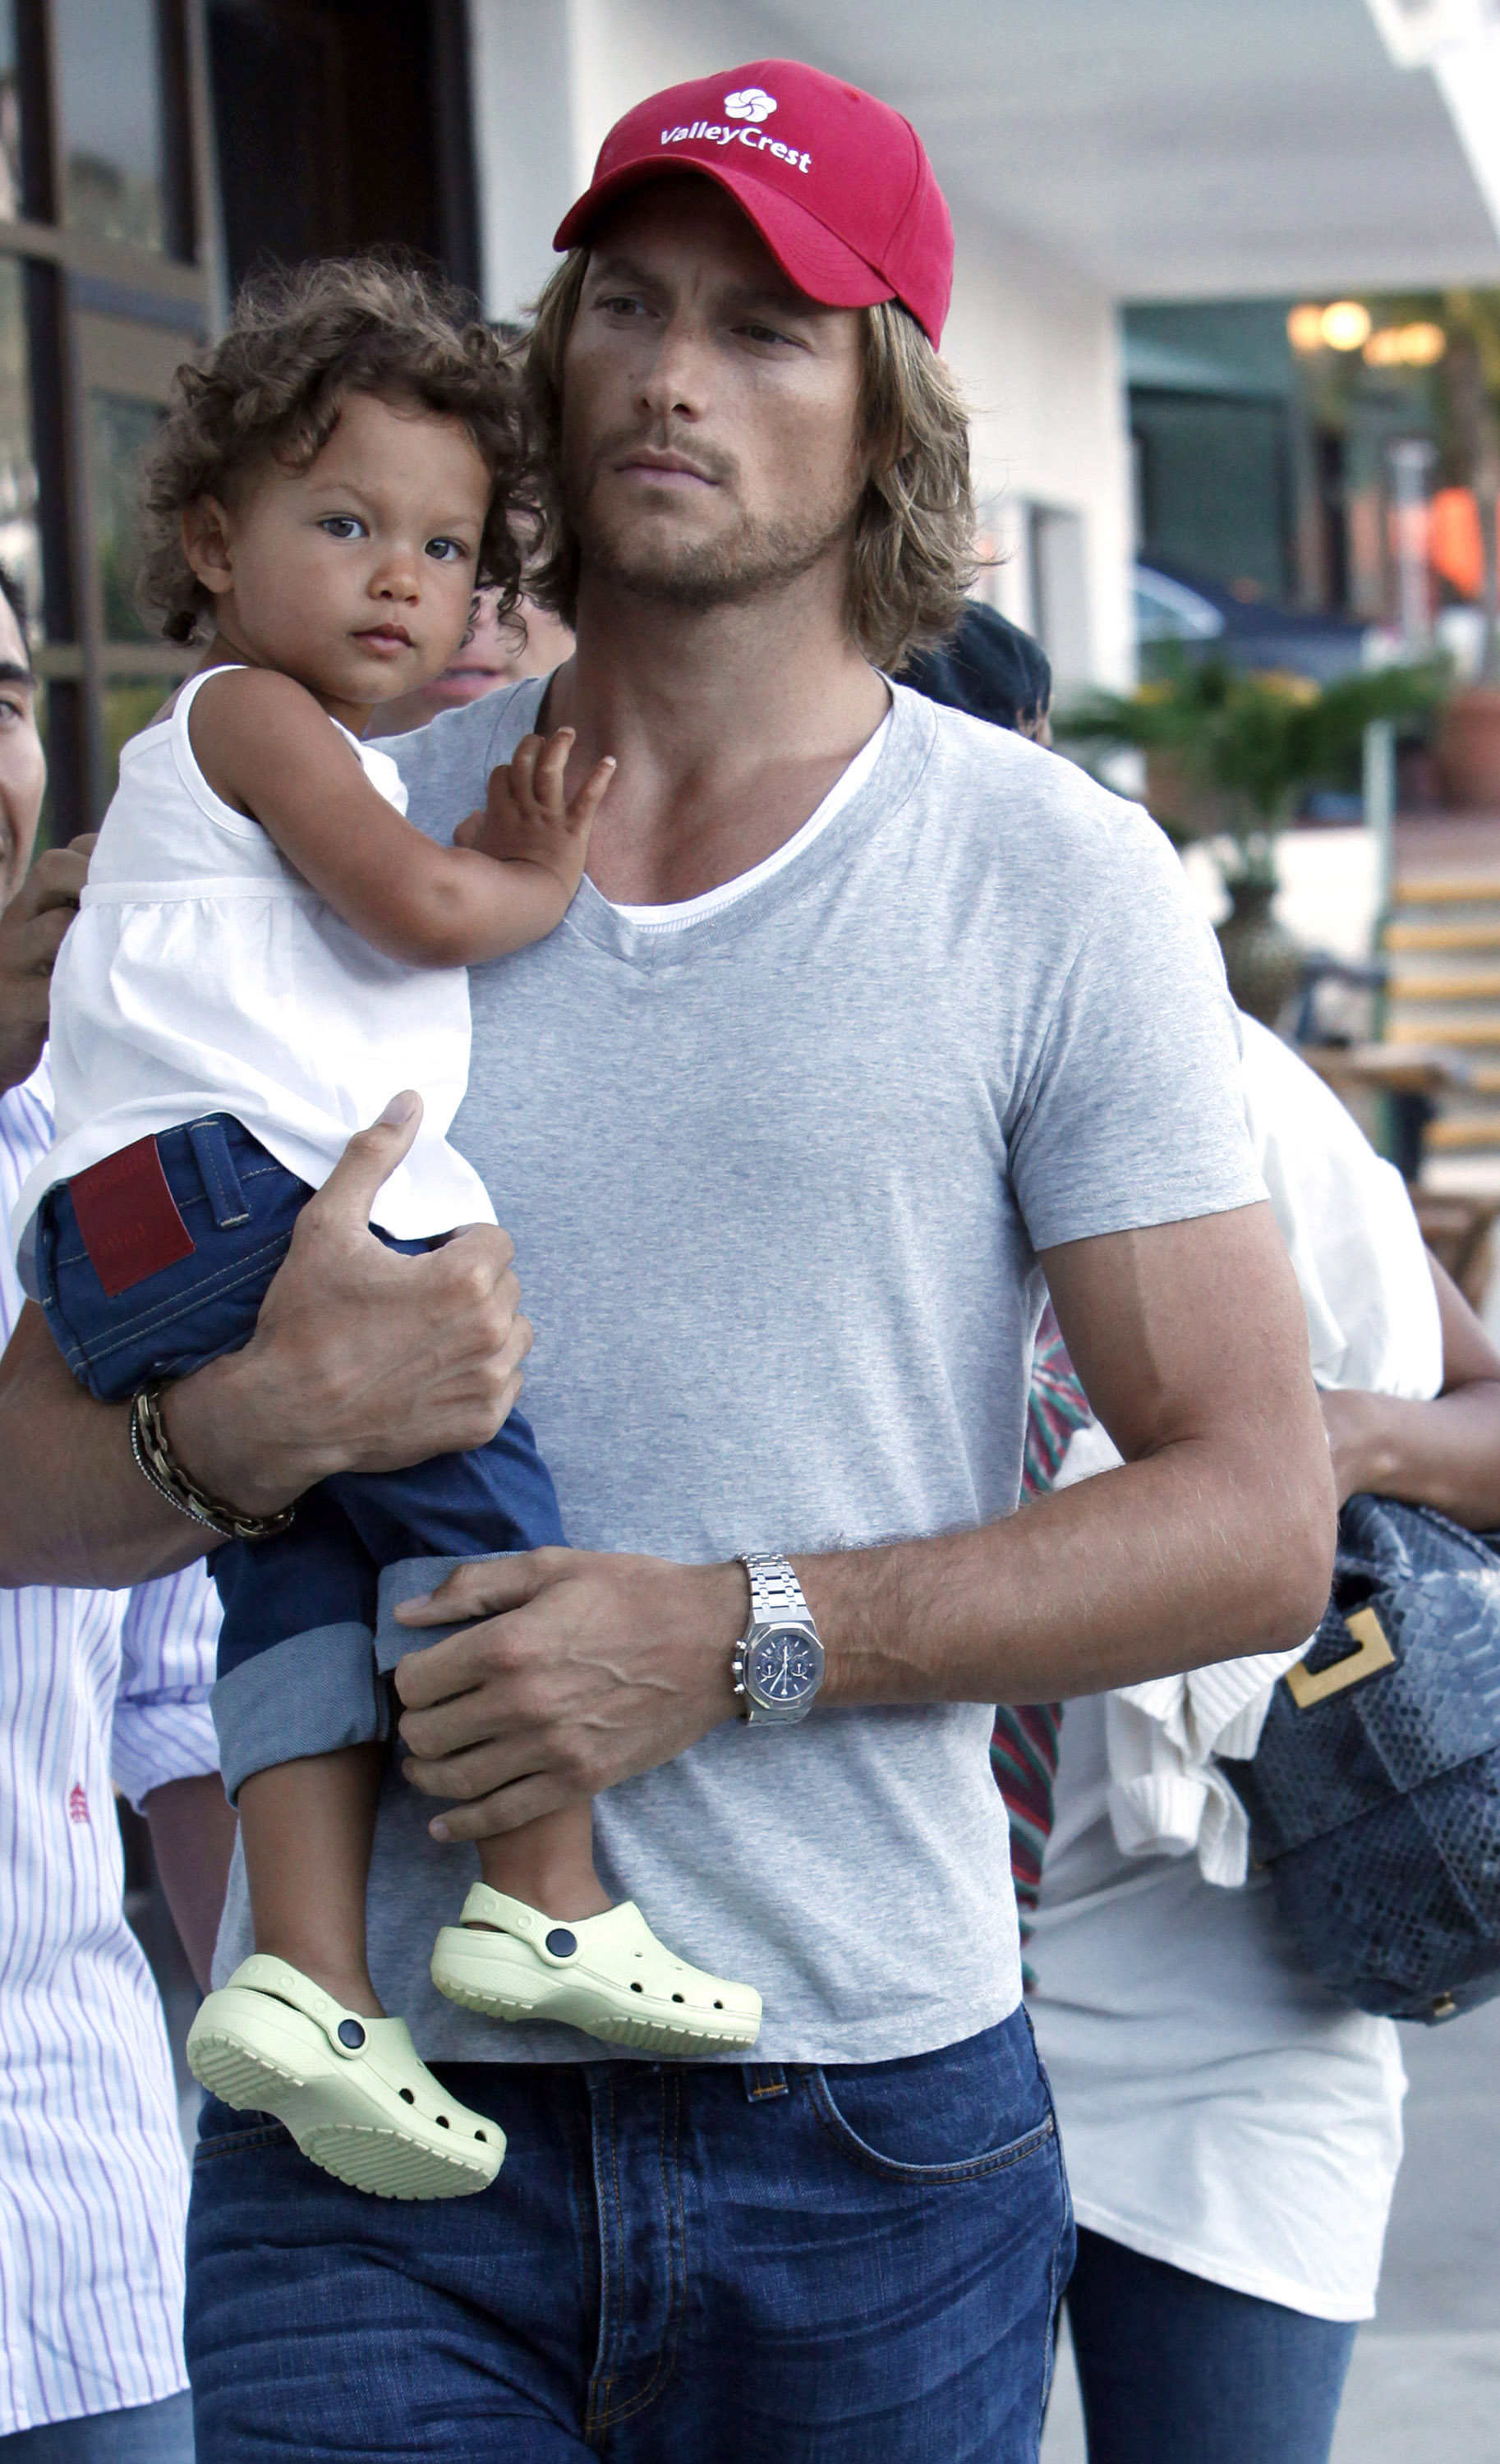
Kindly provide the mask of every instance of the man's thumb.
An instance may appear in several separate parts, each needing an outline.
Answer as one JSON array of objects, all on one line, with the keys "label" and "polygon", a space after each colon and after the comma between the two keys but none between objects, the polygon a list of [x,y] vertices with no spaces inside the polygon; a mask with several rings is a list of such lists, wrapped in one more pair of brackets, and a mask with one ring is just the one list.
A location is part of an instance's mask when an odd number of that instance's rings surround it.
[{"label": "man's thumb", "polygon": [[410,1089],[394,1094],[376,1122],[351,1138],[320,1195],[325,1202],[332,1201],[338,1211],[355,1213],[362,1227],[367,1223],[375,1194],[406,1156],[417,1133],[423,1115],[422,1099]]}]

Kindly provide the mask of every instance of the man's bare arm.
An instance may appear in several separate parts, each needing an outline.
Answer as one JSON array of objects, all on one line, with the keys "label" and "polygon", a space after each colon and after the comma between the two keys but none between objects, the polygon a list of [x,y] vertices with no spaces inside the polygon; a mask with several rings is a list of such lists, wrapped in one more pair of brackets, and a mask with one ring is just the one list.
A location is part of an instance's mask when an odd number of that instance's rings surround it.
[{"label": "man's bare arm", "polygon": [[[1098,1415],[1127,1460],[1125,1466],[978,1530],[794,1562],[826,1643],[828,1705],[1026,1701],[1073,1695],[1302,1640],[1323,1613],[1331,1573],[1335,1507],[1329,1450],[1310,1373],[1304,1310],[1268,1206],[1069,1245],[1044,1260],[1062,1329]],[[680,1568],[651,1559],[547,1551],[462,1571],[407,1620],[438,1622],[494,1612],[487,1622],[400,1663],[408,1775],[427,1793],[459,1800],[438,1836],[474,1837],[510,1828],[673,1757],[734,1712],[728,1661],[747,1609],[747,1579],[738,1566]]]},{"label": "man's bare arm", "polygon": [[[515,1402],[531,1331],[520,1315],[509,1237],[493,1226],[472,1227],[423,1258],[395,1256],[367,1231],[374,1195],[409,1148],[422,1115],[415,1097],[351,1141],[337,1169],[300,1216],[287,1258],[268,1293],[251,1344],[170,1388],[164,1409],[176,1455],[209,1494],[249,1514],[272,1512],[333,1471],[394,1468],[489,1441]],[[36,1308],[26,1309],[0,1364],[0,1583],[127,1587],[188,1564],[213,1543],[210,1535],[154,1494],[131,1462],[124,1405],[97,1403],[70,1376]]]}]

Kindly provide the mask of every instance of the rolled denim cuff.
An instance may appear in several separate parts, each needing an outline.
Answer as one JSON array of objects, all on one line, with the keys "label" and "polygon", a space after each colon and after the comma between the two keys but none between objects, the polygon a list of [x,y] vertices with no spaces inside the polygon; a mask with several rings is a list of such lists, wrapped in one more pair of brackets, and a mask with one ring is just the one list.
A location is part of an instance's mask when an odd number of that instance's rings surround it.
[{"label": "rolled denim cuff", "polygon": [[245,1778],[275,1765],[385,1738],[389,1730],[388,1692],[377,1674],[370,1629],[361,1622],[329,1625],[285,1639],[235,1667],[213,1686],[210,1703],[226,1793],[232,1804]]},{"label": "rolled denim cuff", "polygon": [[481,1620],[470,1618],[440,1626],[410,1627],[398,1623],[393,1616],[396,1606],[412,1598],[429,1596],[459,1567],[520,1552],[502,1551],[472,1556],[422,1556],[397,1561],[384,1569],[379,1579],[375,1661],[382,1675],[388,1674],[402,1658],[430,1647]]}]

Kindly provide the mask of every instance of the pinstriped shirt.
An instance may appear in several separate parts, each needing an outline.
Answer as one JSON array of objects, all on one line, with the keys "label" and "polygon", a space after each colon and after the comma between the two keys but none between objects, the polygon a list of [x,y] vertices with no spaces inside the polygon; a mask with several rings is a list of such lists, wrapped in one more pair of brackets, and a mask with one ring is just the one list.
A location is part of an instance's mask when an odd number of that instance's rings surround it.
[{"label": "pinstriped shirt", "polygon": [[[218,1623],[218,1604],[201,1566],[128,1594],[34,1588],[0,1592],[0,2433],[153,2402],[186,2386],[181,2336],[187,2175],[169,2053],[156,1987],[122,1908],[123,1872],[113,1788],[138,1804],[155,1787],[217,1767],[208,1705]],[[6,1232],[18,1187],[52,1144],[51,1092],[45,1064],[26,1086],[0,1096],[0,1338],[8,1339],[21,1304]]]}]

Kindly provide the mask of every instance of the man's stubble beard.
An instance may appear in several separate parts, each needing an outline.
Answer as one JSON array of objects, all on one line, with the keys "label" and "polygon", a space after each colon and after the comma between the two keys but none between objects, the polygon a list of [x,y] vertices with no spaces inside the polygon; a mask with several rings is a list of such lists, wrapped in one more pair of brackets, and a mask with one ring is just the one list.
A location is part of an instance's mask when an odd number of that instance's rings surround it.
[{"label": "man's stubble beard", "polygon": [[716,539],[699,542],[656,539],[598,519],[593,513],[591,484],[579,485],[564,469],[561,494],[565,519],[578,543],[581,572],[646,602],[691,611],[743,605],[787,588],[849,541],[859,498],[853,493],[832,517],[785,521],[758,519],[741,510],[738,523]]}]

